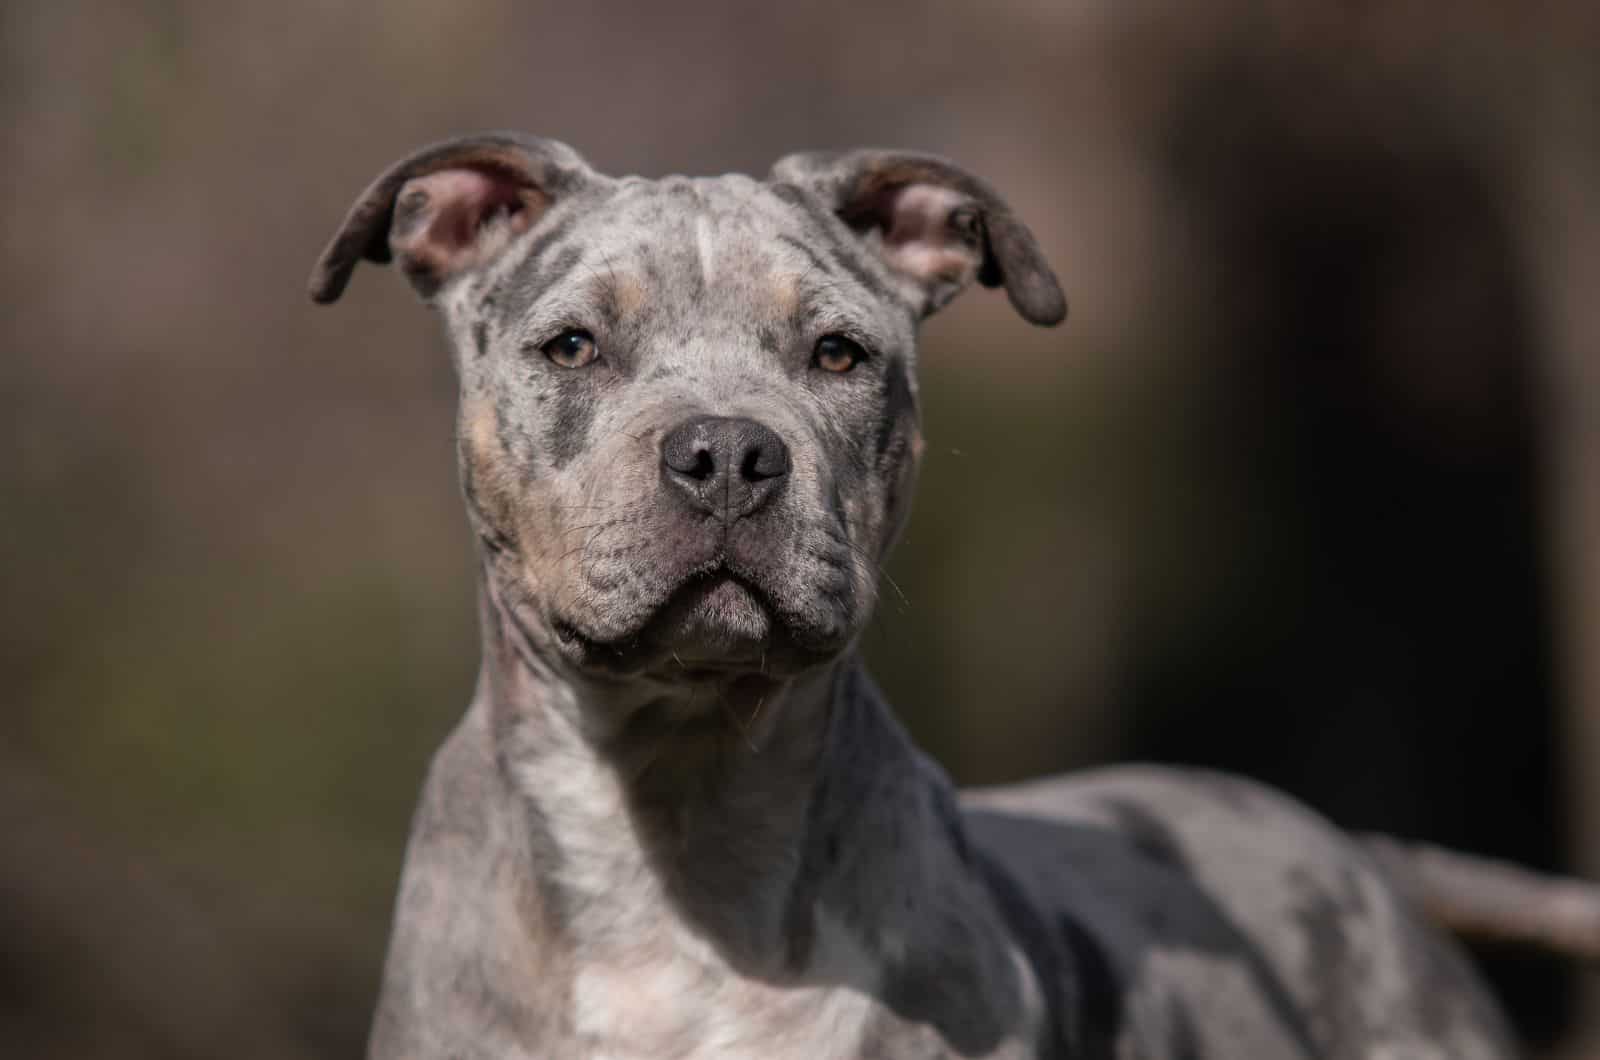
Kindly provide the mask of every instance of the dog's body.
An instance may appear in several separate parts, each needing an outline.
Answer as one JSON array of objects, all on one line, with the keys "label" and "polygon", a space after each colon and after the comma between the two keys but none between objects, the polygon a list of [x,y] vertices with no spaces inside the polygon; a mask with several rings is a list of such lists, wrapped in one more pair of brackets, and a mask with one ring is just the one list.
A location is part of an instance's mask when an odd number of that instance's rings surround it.
[{"label": "dog's body", "polygon": [[1133,768],[957,797],[944,775],[909,743],[859,665],[853,646],[873,604],[878,567],[904,519],[921,445],[916,412],[915,325],[975,279],[1005,289],[1024,318],[1054,324],[1065,303],[1031,236],[987,186],[940,160],[901,154],[795,155],[768,180],[605,179],[560,144],[497,134],[444,144],[396,165],[360,199],[312,281],[318,300],[336,299],[358,259],[397,260],[446,317],[462,385],[460,457],[469,514],[481,544],[484,666],[472,708],[433,764],[411,840],[370,1054],[375,1057],[902,1058],[1507,1057],[1512,1051],[1498,1015],[1447,941],[1427,931],[1352,842],[1302,809],[1241,780]]}]

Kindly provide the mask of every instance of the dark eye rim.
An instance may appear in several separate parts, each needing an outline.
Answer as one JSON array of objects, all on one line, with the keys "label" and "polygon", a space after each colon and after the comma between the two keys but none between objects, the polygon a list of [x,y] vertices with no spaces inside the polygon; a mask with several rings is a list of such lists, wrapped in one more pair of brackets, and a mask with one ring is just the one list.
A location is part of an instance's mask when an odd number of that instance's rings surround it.
[{"label": "dark eye rim", "polygon": [[[577,369],[590,366],[598,360],[600,355],[597,341],[590,329],[579,327],[570,327],[563,330],[539,346],[539,350],[550,362],[558,367],[568,369]],[[561,350],[560,344],[573,338],[580,338],[587,343],[588,356],[569,362],[562,359],[566,354]]]},{"label": "dark eye rim", "polygon": [[[849,373],[862,363],[872,359],[872,353],[864,343],[848,334],[841,332],[829,332],[819,337],[813,347],[812,360],[813,366],[830,374],[841,375]],[[842,368],[829,368],[822,364],[823,344],[831,341],[842,344],[850,357],[848,365]]]}]

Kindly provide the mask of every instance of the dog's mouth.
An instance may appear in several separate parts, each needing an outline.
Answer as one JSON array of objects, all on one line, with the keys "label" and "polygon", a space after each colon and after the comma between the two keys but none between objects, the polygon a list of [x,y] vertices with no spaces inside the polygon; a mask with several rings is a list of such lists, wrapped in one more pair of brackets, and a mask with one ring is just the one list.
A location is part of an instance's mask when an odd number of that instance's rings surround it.
[{"label": "dog's mouth", "polygon": [[830,660],[846,649],[857,631],[858,601],[855,579],[860,573],[842,530],[782,531],[742,519],[720,535],[695,529],[637,537],[571,572],[578,592],[552,593],[543,616],[563,657],[581,668],[617,676],[682,681],[687,673],[758,674],[787,679]]},{"label": "dog's mouth", "polygon": [[563,648],[584,664],[621,673],[658,669],[666,676],[677,675],[689,679],[765,671],[794,653],[778,607],[762,587],[720,564],[712,569],[691,575],[653,611],[638,630],[624,636],[602,639],[583,632],[574,621],[557,617],[553,625]]},{"label": "dog's mouth", "polygon": [[774,634],[774,611],[762,590],[725,569],[693,576],[675,591],[647,625],[645,632],[670,649],[677,663],[685,667],[720,668],[737,667],[759,659]]}]

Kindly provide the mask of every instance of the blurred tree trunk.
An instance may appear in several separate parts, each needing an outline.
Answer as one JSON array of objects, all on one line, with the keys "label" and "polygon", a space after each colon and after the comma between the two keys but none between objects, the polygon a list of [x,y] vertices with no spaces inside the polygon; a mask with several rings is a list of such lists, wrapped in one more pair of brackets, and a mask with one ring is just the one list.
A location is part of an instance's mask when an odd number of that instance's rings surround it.
[{"label": "blurred tree trunk", "polygon": [[[1592,209],[1594,189],[1600,186],[1600,107],[1595,106],[1597,78],[1568,67],[1550,78],[1524,164],[1529,268],[1536,297],[1543,298],[1542,419],[1551,570],[1560,641],[1557,646],[1566,707],[1565,742],[1572,812],[1572,843],[1578,869],[1591,879],[1600,879],[1600,216]],[[1600,1054],[1600,982],[1591,976],[1584,983],[1571,1057]]]}]

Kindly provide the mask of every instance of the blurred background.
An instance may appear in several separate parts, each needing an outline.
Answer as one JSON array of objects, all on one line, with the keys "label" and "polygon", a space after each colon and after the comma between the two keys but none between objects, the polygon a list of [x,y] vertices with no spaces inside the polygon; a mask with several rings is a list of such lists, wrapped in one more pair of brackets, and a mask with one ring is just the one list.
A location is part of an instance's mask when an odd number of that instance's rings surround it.
[{"label": "blurred background", "polygon": [[[0,103],[5,115],[0,404],[12,456],[0,461],[0,668],[0,1041],[19,1058],[355,1056],[365,1034],[409,815],[428,756],[466,705],[477,662],[471,553],[453,477],[453,380],[437,325],[395,274],[364,268],[336,309],[314,309],[303,293],[309,266],[354,196],[383,166],[425,142],[481,127],[514,127],[567,140],[608,173],[759,172],[793,148],[887,144],[945,153],[994,182],[1041,238],[1074,307],[1061,330],[1028,329],[996,294],[971,293],[926,327],[922,379],[928,452],[916,511],[866,651],[913,732],[966,784],[1134,758],[1210,764],[1283,786],[1346,826],[1389,830],[1554,869],[1600,874],[1600,12],[1596,4],[1064,3],[476,3],[15,2],[1,8]],[[1482,954],[1538,1056],[1594,1056],[1595,987],[1550,960]]]}]

